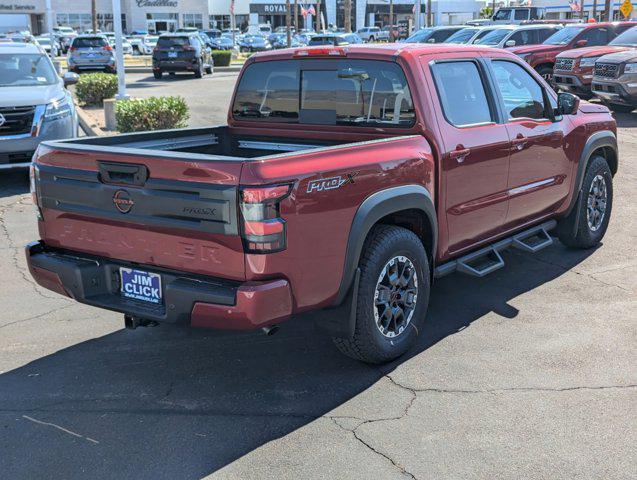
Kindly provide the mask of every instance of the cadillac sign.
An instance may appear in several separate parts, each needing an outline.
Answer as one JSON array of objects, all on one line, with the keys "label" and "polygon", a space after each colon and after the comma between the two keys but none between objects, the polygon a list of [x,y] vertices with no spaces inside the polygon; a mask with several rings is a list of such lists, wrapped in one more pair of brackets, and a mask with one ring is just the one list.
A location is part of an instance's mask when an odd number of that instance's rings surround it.
[{"label": "cadillac sign", "polygon": [[136,0],[137,6],[141,8],[144,7],[174,7],[174,8],[178,7],[178,0]]}]

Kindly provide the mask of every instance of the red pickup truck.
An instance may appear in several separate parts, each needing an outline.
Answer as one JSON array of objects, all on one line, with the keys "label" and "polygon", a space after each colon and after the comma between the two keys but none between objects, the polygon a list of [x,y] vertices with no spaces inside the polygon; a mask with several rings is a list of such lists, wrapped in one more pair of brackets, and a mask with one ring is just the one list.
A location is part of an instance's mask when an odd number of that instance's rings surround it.
[{"label": "red pickup truck", "polygon": [[555,33],[541,44],[526,46],[514,47],[509,50],[521,57],[535,69],[548,81],[552,80],[557,55],[564,51],[587,47],[606,45],[617,36],[629,28],[635,26],[637,22],[623,21],[625,22],[606,22],[582,24],[571,24]]},{"label": "red pickup truck", "polygon": [[481,277],[505,265],[500,251],[511,246],[531,253],[552,244],[551,228],[566,245],[586,249],[598,244],[606,231],[612,207],[612,179],[618,167],[616,124],[606,107],[587,103],[568,93],[556,94],[536,72],[512,53],[469,46],[388,45],[306,48],[255,55],[246,62],[234,91],[227,125],[42,143],[35,156],[31,174],[33,198],[38,211],[40,240],[25,247],[30,272],[40,285],[88,304],[124,313],[128,328],[155,322],[185,323],[195,327],[242,330],[263,328],[270,333],[281,321],[310,310],[332,308],[332,314],[318,316],[342,352],[367,362],[384,363],[404,353],[422,328],[433,279],[455,271]]}]

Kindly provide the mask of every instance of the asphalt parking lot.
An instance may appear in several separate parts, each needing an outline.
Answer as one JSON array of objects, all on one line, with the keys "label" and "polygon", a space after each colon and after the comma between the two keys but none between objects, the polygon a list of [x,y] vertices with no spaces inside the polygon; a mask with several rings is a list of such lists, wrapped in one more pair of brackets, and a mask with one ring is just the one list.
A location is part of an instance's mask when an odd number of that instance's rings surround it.
[{"label": "asphalt parking lot", "polygon": [[[507,267],[481,280],[453,274],[435,284],[425,330],[407,356],[382,368],[367,366],[344,357],[314,328],[310,318],[284,324],[277,335],[219,332],[161,327],[124,330],[121,315],[77,304],[35,285],[27,273],[22,247],[38,235],[25,172],[0,175],[0,473],[4,479],[92,478],[179,479],[217,478],[222,479],[637,479],[637,249],[635,245],[637,190],[637,115],[619,115],[620,169],[615,178],[614,214],[602,246],[590,251],[571,251],[558,243],[534,256],[513,252],[506,254]],[[200,80],[177,76],[157,83],[147,74],[129,75],[130,93],[139,96],[182,94],[192,108],[192,126],[223,122],[235,74],[220,74]]]}]

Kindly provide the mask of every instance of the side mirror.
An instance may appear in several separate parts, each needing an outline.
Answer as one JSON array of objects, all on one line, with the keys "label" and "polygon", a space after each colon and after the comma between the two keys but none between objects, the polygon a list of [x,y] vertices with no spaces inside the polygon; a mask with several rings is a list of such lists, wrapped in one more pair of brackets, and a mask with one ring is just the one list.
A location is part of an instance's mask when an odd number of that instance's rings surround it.
[{"label": "side mirror", "polygon": [[514,47],[516,45],[516,41],[514,40],[507,40],[505,44],[506,47]]},{"label": "side mirror", "polygon": [[570,93],[564,92],[559,92],[557,100],[557,108],[556,115],[574,115],[578,111],[580,100],[577,96]]},{"label": "side mirror", "polygon": [[578,48],[584,47],[588,44],[588,40],[582,39],[583,40],[579,40],[575,43],[575,47]]},{"label": "side mirror", "polygon": [[64,86],[66,87],[70,85],[76,84],[79,80],[80,76],[78,74],[71,72],[66,72],[63,77]]}]

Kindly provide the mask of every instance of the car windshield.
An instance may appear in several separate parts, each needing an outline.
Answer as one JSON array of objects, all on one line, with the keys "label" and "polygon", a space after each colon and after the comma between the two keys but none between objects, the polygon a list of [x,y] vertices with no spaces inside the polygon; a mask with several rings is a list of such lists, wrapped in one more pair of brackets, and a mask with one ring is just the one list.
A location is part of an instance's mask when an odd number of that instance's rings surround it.
[{"label": "car windshield", "polygon": [[54,84],[58,81],[58,77],[46,55],[40,54],[0,54],[0,87],[17,86],[31,86],[50,85]]},{"label": "car windshield", "polygon": [[402,68],[393,62],[370,60],[349,60],[346,66],[335,60],[318,60],[307,70],[308,62],[290,60],[253,63],[247,67],[240,80],[232,109],[234,118],[251,121],[308,124],[363,126],[409,127],[414,123],[415,115],[409,89]]},{"label": "car windshield", "polygon": [[513,29],[497,29],[492,31],[475,43],[485,45],[496,45],[500,43]]},{"label": "car windshield", "polygon": [[580,32],[587,27],[581,26],[570,26],[562,29],[556,32],[543,42],[544,44],[551,45],[565,45],[570,43]]},{"label": "car windshield", "polygon": [[44,45],[50,45],[51,43],[50,39],[48,38],[38,38],[37,40],[39,44]]},{"label": "car windshield", "polygon": [[100,48],[108,45],[108,41],[103,37],[77,37],[73,42],[73,48]]},{"label": "car windshield", "polygon": [[189,45],[189,37],[184,36],[182,37],[162,37],[158,39],[157,46],[165,48],[179,47]]},{"label": "car windshield", "polygon": [[447,43],[462,44],[469,42],[474,35],[480,30],[476,28],[466,28],[456,32],[446,39],[443,43]]},{"label": "car windshield", "polygon": [[414,33],[406,39],[406,42],[411,43],[420,43],[424,42],[431,36],[434,31],[432,28],[426,28],[418,31]]},{"label": "car windshield", "polygon": [[609,45],[620,46],[629,46],[633,47],[637,46],[637,27],[633,27],[622,33],[609,43]]}]

